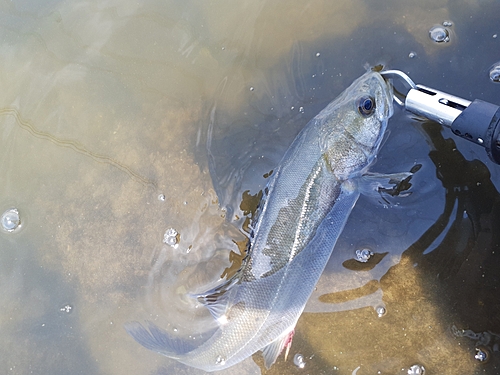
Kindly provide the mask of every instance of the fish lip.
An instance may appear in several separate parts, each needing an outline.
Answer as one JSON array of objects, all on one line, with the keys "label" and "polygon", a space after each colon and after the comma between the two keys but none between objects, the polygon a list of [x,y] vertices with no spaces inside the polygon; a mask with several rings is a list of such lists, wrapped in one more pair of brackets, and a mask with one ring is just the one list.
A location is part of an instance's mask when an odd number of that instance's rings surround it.
[{"label": "fish lip", "polygon": [[378,119],[381,121],[389,119],[393,115],[394,111],[393,99],[394,95],[393,90],[393,86],[390,80],[386,80],[380,73],[376,72],[375,76],[379,83],[382,90],[381,94],[384,100],[384,106],[382,107],[386,110],[378,112]]}]

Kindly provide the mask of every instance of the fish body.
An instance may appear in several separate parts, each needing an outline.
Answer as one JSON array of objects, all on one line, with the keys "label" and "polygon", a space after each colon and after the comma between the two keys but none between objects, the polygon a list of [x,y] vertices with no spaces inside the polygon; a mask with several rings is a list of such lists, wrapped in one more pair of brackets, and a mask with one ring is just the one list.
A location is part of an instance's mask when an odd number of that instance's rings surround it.
[{"label": "fish body", "polygon": [[379,73],[370,71],[359,78],[306,125],[289,148],[271,178],[259,207],[258,217],[254,222],[248,252],[241,269],[231,280],[217,288],[197,296],[202,301],[220,325],[210,338],[197,347],[170,334],[150,322],[145,327],[137,322],[127,323],[126,330],[142,345],[188,365],[210,372],[225,369],[262,350],[266,367],[271,366],[284,348],[290,346],[294,328],[327,263],[336,242],[359,195],[356,182],[376,157],[388,120],[392,114],[392,88]]}]

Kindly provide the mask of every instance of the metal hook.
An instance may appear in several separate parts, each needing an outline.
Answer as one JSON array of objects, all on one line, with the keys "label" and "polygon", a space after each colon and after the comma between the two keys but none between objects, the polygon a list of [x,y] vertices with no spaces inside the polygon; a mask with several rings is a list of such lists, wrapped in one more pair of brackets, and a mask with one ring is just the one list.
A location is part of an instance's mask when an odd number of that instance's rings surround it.
[{"label": "metal hook", "polygon": [[[380,73],[383,77],[387,79],[396,78],[401,79],[405,87],[407,87],[409,90],[414,89],[418,89],[417,86],[410,77],[401,71],[397,70],[387,70]],[[394,94],[395,92],[394,98],[395,102],[402,107],[405,107],[406,94],[400,93],[398,90],[394,89]]]}]

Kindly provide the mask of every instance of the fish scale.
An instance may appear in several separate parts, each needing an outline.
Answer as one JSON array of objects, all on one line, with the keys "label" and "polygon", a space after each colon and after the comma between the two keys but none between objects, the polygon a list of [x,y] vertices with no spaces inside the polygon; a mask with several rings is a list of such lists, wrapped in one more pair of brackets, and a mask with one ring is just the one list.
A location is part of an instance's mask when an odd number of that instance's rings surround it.
[{"label": "fish scale", "polygon": [[145,327],[139,322],[126,323],[126,330],[142,345],[188,365],[207,371],[218,371],[229,367],[262,350],[266,367],[272,365],[284,347],[289,347],[295,326],[326,265],[337,240],[359,196],[357,181],[376,157],[388,120],[392,114],[392,88],[379,73],[371,71],[364,74],[306,125],[289,148],[269,182],[253,227],[249,249],[240,271],[224,284],[196,297],[205,304],[219,324],[213,335],[194,349],[191,342],[185,342],[149,322]]}]

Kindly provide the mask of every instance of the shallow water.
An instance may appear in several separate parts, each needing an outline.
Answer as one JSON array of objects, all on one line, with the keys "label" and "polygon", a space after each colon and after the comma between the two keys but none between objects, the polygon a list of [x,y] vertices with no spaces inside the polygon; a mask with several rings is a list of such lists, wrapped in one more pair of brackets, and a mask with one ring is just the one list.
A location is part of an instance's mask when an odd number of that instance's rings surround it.
[{"label": "shallow water", "polygon": [[[0,213],[16,207],[22,224],[15,232],[0,232],[0,372],[14,374],[199,374],[203,373],[141,348],[122,329],[125,321],[149,319],[168,329],[195,336],[213,325],[210,315],[186,295],[212,287],[225,272],[234,272],[245,240],[243,194],[256,195],[266,184],[265,174],[274,168],[301,127],[370,66],[378,64],[407,72],[416,82],[471,100],[476,98],[500,104],[499,86],[490,81],[489,69],[498,59],[498,3],[493,1],[449,1],[401,2],[328,1],[288,2],[249,1],[209,3],[170,1],[33,2],[27,0],[0,4],[0,86],[0,176]],[[410,197],[360,198],[317,288],[297,326],[289,360],[282,358],[267,372],[259,353],[224,373],[250,374],[358,374],[407,374],[411,365],[422,364],[430,374],[496,374],[499,370],[500,320],[499,285],[500,167],[492,163],[481,148],[457,138],[437,124],[418,121],[396,109],[374,172],[401,172],[422,165],[411,181]],[[429,38],[429,29],[448,20],[450,41],[438,44]],[[180,234],[174,248],[162,242],[165,231],[171,227]],[[356,250],[367,248],[375,254],[366,264],[355,261]],[[476,361],[476,347],[488,353],[489,361]],[[305,364],[301,369],[292,359],[300,353]]]}]

